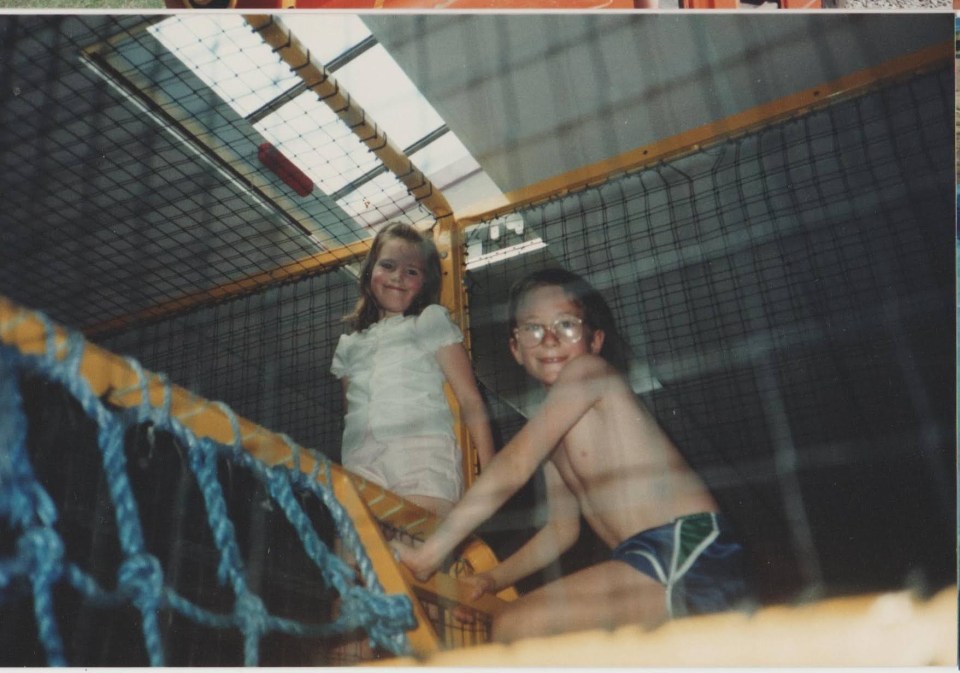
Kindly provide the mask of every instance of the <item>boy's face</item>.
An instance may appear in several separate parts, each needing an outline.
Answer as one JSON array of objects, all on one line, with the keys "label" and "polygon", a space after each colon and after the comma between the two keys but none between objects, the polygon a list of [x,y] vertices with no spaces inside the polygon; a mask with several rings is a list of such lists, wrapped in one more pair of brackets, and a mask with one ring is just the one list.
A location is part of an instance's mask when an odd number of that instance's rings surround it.
[{"label": "boy's face", "polygon": [[542,342],[531,346],[526,338],[519,338],[515,332],[510,339],[510,349],[516,360],[532,376],[546,386],[552,385],[563,368],[570,360],[585,353],[599,354],[604,340],[603,330],[591,330],[587,325],[583,325],[581,338],[574,342],[556,333],[554,325],[569,323],[568,319],[582,319],[582,309],[566,295],[562,288],[555,286],[542,286],[529,291],[518,305],[516,319],[518,330],[523,331],[525,326],[544,326]]}]

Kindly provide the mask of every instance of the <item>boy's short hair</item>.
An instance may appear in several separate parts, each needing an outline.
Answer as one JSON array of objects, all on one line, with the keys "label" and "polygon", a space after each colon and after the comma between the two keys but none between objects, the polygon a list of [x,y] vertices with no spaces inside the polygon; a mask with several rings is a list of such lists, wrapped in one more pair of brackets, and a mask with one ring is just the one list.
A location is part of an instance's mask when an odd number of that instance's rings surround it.
[{"label": "boy's short hair", "polygon": [[553,286],[561,288],[567,297],[581,309],[583,322],[592,330],[602,330],[606,335],[600,355],[616,368],[625,373],[627,369],[627,363],[621,341],[617,332],[612,312],[602,295],[582,277],[575,273],[559,267],[549,267],[532,272],[515,282],[510,290],[508,305],[510,334],[517,326],[517,311],[522,300],[529,292],[540,287]]}]

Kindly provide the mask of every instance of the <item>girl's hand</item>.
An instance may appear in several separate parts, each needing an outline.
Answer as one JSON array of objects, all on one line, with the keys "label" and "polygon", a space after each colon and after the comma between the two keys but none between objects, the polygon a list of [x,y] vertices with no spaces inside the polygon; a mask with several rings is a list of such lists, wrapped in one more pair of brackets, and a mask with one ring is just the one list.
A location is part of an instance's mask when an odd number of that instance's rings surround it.
[{"label": "girl's hand", "polygon": [[436,571],[440,564],[430,560],[424,552],[424,547],[422,546],[415,548],[404,543],[398,540],[393,540],[390,545],[397,560],[407,567],[411,572],[415,578],[421,581],[425,581],[431,577]]}]

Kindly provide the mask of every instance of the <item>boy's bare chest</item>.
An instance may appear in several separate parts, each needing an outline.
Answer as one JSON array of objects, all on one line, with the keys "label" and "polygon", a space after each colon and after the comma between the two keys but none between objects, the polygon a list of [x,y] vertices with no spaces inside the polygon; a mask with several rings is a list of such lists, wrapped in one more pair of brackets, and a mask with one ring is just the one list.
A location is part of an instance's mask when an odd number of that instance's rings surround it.
[{"label": "boy's bare chest", "polygon": [[554,462],[564,479],[573,490],[580,490],[574,486],[586,487],[608,469],[604,446],[607,439],[598,415],[588,412],[567,434],[564,439],[558,446],[553,458]]}]

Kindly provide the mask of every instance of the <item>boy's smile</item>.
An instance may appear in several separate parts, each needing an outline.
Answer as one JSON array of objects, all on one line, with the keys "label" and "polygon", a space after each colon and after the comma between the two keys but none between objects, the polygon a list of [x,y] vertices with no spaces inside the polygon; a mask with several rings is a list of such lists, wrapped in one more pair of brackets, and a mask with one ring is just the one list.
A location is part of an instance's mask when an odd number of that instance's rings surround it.
[{"label": "boy's smile", "polygon": [[522,330],[525,326],[536,325],[543,326],[543,337],[539,344],[531,346],[515,333],[510,340],[510,349],[516,360],[532,376],[546,386],[552,385],[566,364],[574,358],[585,353],[599,354],[605,336],[601,330],[594,330],[586,324],[582,325],[582,336],[575,342],[556,333],[572,322],[582,320],[582,308],[569,298],[562,288],[555,286],[541,286],[533,289],[526,294],[518,306],[516,318],[518,329]]}]

